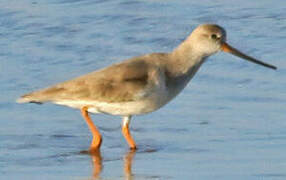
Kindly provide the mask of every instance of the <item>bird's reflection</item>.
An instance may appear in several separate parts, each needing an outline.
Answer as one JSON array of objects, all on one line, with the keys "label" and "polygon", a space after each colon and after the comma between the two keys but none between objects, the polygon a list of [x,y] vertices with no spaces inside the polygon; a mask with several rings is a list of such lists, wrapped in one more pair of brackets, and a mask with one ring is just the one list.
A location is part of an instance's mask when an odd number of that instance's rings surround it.
[{"label": "bird's reflection", "polygon": [[[90,152],[90,155],[92,159],[93,171],[92,175],[93,179],[100,179],[100,174],[103,168],[102,162],[102,158],[100,150],[96,151]],[[124,170],[124,175],[126,180],[131,180],[133,179],[132,170],[132,162],[136,152],[136,150],[129,150],[124,156],[123,160],[124,166],[123,164]]]},{"label": "bird's reflection", "polygon": [[134,156],[135,156],[136,150],[131,150],[125,154],[124,159],[124,172],[125,178],[126,180],[130,180],[134,178],[131,177],[133,177],[132,172],[132,164]]},{"label": "bird's reflection", "polygon": [[98,179],[100,176],[100,174],[102,170],[102,158],[100,150],[96,150],[98,151],[94,151],[90,154],[92,159],[93,171],[92,177],[95,179]]}]

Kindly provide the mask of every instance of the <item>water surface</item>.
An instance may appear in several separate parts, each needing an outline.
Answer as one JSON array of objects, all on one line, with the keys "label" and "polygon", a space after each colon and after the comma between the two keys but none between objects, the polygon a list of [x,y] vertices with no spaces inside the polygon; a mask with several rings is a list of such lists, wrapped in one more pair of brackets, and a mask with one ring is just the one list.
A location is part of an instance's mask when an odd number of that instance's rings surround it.
[{"label": "water surface", "polygon": [[[281,0],[275,2],[263,0],[258,2],[240,1],[213,1],[207,0],[194,2],[186,1],[137,1],[49,0],[35,1],[31,0],[0,0],[0,7],[0,135],[0,179],[159,179],[207,179],[282,180],[286,179],[286,83],[285,79],[286,71],[285,51],[286,43],[286,2]],[[132,133],[139,147],[137,152],[129,151],[120,131],[120,117],[101,115],[91,116],[104,137],[101,153],[91,156],[80,152],[88,149],[91,137],[87,127],[78,110],[49,104],[40,106],[34,104],[24,105],[15,103],[15,99],[24,93],[75,77],[125,59],[146,53],[172,51],[197,25],[207,22],[216,23],[226,28],[228,35],[228,42],[234,46],[253,56],[278,66],[277,72],[244,61],[230,55],[221,53],[209,58],[185,90],[172,102],[158,111],[144,116],[135,117],[131,124]]]}]

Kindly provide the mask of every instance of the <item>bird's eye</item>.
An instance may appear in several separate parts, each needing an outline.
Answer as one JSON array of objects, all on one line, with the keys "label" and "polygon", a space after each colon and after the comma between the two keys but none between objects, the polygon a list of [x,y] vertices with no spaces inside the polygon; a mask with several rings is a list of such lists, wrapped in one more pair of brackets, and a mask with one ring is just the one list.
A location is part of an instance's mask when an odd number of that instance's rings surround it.
[{"label": "bird's eye", "polygon": [[211,37],[212,39],[216,40],[217,39],[217,35],[216,34],[212,34]]}]

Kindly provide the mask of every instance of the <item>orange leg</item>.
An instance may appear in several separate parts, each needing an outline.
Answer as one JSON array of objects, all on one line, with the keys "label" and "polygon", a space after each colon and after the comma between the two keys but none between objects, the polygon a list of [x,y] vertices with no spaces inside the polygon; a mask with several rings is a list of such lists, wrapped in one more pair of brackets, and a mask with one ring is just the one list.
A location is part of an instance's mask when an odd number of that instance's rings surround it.
[{"label": "orange leg", "polygon": [[93,123],[90,117],[89,116],[87,109],[88,109],[87,107],[83,107],[81,110],[82,115],[84,118],[93,136],[92,142],[90,146],[90,152],[97,152],[101,145],[102,141],[101,135],[97,128],[96,127]]},{"label": "orange leg", "polygon": [[136,149],[136,145],[135,142],[132,137],[129,130],[129,125],[131,117],[132,116],[124,116],[123,119],[122,130],[123,136],[124,136],[126,140],[129,145],[130,149]]}]

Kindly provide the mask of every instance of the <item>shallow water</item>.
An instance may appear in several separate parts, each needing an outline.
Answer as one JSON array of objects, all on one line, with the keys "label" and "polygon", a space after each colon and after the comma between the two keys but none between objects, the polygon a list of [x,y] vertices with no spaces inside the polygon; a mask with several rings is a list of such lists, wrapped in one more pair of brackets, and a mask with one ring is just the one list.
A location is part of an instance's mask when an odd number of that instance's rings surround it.
[{"label": "shallow water", "polygon": [[[43,0],[39,1],[29,0],[0,0],[0,115],[0,179],[157,179],[217,179],[282,180],[286,179],[286,68],[285,54],[286,40],[286,2],[282,0],[273,2],[264,0],[259,2],[239,1],[215,1],[207,0],[195,2],[183,1],[143,1]],[[24,93],[72,78],[133,56],[154,52],[170,51],[180,43],[197,25],[206,22],[216,23],[226,28],[228,35],[228,42],[234,46],[253,56],[278,66],[277,72],[244,61],[230,55],[221,53],[212,57],[203,66],[187,88],[173,101],[158,111],[147,115],[133,118],[131,130],[139,146],[139,150],[135,152],[129,151],[120,131],[120,118],[104,115],[91,116],[102,133],[104,140],[101,152],[92,156],[80,152],[88,149],[91,136],[83,119],[77,110],[49,104],[40,106],[33,104],[16,104],[15,99]]]}]

